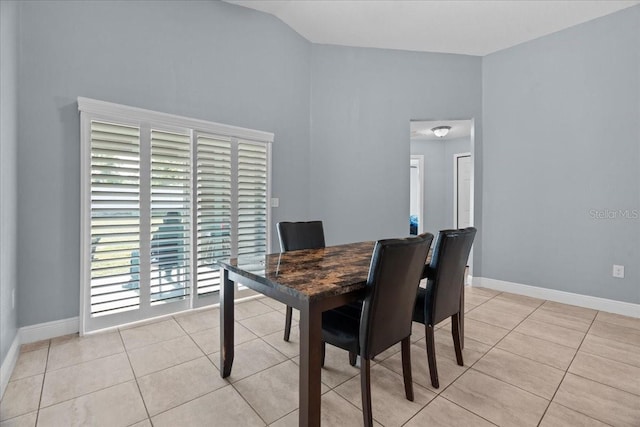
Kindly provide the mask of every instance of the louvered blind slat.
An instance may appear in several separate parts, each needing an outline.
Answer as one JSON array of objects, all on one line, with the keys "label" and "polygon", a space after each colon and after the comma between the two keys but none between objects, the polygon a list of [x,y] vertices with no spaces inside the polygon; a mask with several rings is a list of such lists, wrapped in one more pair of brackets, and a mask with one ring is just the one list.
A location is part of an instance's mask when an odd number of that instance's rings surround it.
[{"label": "louvered blind slat", "polygon": [[[238,204],[237,208],[238,228],[237,244],[238,248],[238,256],[250,257],[254,256],[258,259],[267,253],[267,215],[268,203],[266,189],[268,184],[267,175],[268,154],[267,147],[263,144],[256,144],[241,140],[238,145],[238,191],[237,196]],[[264,267],[257,262],[252,271],[261,272]]]},{"label": "louvered blind slat", "polygon": [[198,263],[197,272],[197,294],[202,295],[219,290],[220,280],[219,273],[215,261],[230,256],[231,240],[231,219],[232,185],[231,180],[232,160],[231,151],[232,147],[230,139],[218,136],[200,134],[197,138],[197,171],[196,175],[197,195],[197,243],[196,247]]},{"label": "louvered blind slat", "polygon": [[191,154],[190,135],[151,129],[151,183],[150,187],[151,221],[151,287],[151,306],[187,298],[190,292],[189,279],[191,266],[190,255]]},{"label": "louvered blind slat", "polygon": [[140,186],[140,130],[135,127],[92,120],[90,127],[91,141],[91,262],[90,275],[91,279],[90,306],[91,315],[96,316],[139,308],[139,294],[125,287],[131,282],[132,253],[139,251],[140,227],[140,206],[139,202]]},{"label": "louvered blind slat", "polygon": [[[80,332],[82,333],[218,302],[209,296],[219,291],[221,278],[217,260],[242,256],[242,263],[258,274],[263,268],[262,257],[268,250],[270,151],[271,134],[176,116],[79,98],[78,107],[81,112],[82,206],[81,230],[84,260],[80,270],[82,279]],[[238,282],[238,290],[245,288]]]}]

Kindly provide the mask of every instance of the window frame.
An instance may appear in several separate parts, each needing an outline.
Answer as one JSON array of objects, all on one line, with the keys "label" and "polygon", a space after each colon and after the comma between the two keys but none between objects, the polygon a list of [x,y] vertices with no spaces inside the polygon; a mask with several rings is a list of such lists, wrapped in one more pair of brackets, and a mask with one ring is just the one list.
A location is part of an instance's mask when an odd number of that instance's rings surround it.
[{"label": "window frame", "polygon": [[[263,144],[266,148],[267,171],[266,210],[266,252],[270,252],[271,242],[271,210],[272,144],[274,140],[274,133],[260,131],[165,113],[82,97],[77,98],[80,115],[80,155],[81,159],[80,200],[80,297],[79,330],[81,335],[99,330],[170,314],[191,309],[215,304],[219,302],[218,291],[198,296],[196,279],[197,257],[195,245],[197,241],[197,178],[196,174],[197,144],[196,138],[198,134],[209,134],[230,138],[235,145],[244,140],[252,143]],[[142,153],[143,149],[150,149],[151,130],[168,131],[188,131],[190,138],[191,162],[190,255],[195,262],[191,265],[189,277],[190,295],[186,300],[152,306],[149,301],[142,301],[148,296],[150,283],[145,284],[146,290],[140,289],[140,306],[136,309],[104,316],[91,317],[91,121],[102,121],[140,128],[140,147],[141,151],[140,164],[140,255],[148,245],[144,237],[147,233],[151,235],[150,181],[144,185],[142,175],[150,171],[150,158],[145,158]],[[236,293],[236,298],[248,296],[250,292],[241,290]],[[147,269],[140,266],[140,273]],[[142,286],[143,275],[139,278]]]}]

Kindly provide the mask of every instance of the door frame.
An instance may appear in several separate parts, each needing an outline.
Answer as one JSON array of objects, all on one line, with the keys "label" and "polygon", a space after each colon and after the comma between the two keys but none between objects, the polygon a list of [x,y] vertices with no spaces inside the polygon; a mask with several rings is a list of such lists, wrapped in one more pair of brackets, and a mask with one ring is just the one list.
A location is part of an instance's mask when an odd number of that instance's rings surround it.
[{"label": "door frame", "polygon": [[[454,117],[438,118],[429,117],[417,118],[410,118],[409,123],[416,121],[449,121],[470,120],[471,124],[470,131],[471,179],[471,183],[470,195],[471,199],[470,212],[470,222],[471,226],[476,227],[475,212],[475,203],[476,193],[475,189],[476,165],[476,159],[478,152],[476,145],[476,118],[472,116],[471,117],[465,116],[460,117],[452,116]],[[472,277],[474,273],[474,247],[479,244],[478,242],[481,238],[481,231],[480,229],[471,249],[468,262],[469,268],[468,285],[473,285],[472,281]],[[479,174],[482,169],[482,166],[478,163],[477,168]],[[482,186],[482,181],[480,178],[477,183]],[[477,195],[481,196],[481,191],[479,191]],[[481,136],[477,139],[481,140]]]}]

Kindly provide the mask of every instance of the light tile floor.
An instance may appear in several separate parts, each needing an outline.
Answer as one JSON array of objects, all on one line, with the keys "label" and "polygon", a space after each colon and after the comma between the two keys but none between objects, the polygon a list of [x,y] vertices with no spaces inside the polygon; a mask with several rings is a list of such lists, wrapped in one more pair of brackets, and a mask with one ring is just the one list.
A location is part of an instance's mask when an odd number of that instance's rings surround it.
[{"label": "light tile floor", "polygon": [[[236,314],[236,356],[231,377],[223,381],[219,375],[219,313],[217,309],[202,310],[112,332],[85,337],[70,336],[24,345],[0,406],[0,426],[254,426],[297,426],[298,366],[298,333],[295,321],[290,344],[282,340],[285,306],[265,297],[237,304]],[[467,288],[464,368],[456,364],[448,320],[435,331],[440,389],[431,388],[427,366],[423,325],[414,324],[412,358],[415,402],[404,400],[400,352],[397,346],[378,356],[372,368],[373,414],[377,425],[388,426],[640,426],[640,320],[481,288]],[[362,424],[359,370],[349,365],[346,352],[328,346],[325,366],[322,372],[322,424],[328,426],[358,426]]]}]

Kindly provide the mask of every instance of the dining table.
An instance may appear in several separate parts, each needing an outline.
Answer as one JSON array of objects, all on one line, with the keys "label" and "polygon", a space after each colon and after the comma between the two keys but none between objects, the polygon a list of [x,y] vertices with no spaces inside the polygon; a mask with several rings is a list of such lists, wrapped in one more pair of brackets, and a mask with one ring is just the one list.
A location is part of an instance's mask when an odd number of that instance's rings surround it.
[{"label": "dining table", "polygon": [[221,280],[220,293],[220,374],[224,379],[231,374],[234,357],[234,292],[237,283],[299,310],[300,361],[299,366],[299,426],[320,426],[321,414],[321,380],[322,312],[350,303],[364,297],[367,278],[375,241],[367,241],[326,247],[319,249],[309,249],[254,256],[242,256],[218,261]]}]

